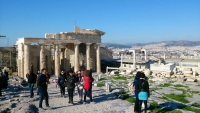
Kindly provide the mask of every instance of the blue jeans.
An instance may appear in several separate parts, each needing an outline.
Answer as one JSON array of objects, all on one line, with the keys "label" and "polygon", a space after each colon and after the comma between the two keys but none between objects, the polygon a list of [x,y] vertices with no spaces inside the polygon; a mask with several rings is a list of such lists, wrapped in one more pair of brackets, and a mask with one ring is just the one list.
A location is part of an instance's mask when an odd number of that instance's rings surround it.
[{"label": "blue jeans", "polygon": [[30,92],[30,97],[34,96],[33,90],[34,84],[35,83],[28,83]]},{"label": "blue jeans", "polygon": [[39,91],[39,97],[40,95],[39,104],[39,108],[42,108],[42,103],[44,98],[45,98],[45,102],[47,107],[49,106],[48,98],[49,100],[49,98],[47,90],[42,90],[44,91]]}]

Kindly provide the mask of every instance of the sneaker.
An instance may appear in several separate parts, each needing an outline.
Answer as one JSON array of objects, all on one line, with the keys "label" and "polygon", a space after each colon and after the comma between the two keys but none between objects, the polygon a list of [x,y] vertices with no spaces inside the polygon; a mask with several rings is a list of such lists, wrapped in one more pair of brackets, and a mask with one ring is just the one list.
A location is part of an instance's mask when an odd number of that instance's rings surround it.
[{"label": "sneaker", "polygon": [[82,103],[82,100],[81,100],[79,101],[78,102],[78,103]]},{"label": "sneaker", "polygon": [[45,108],[41,107],[39,107],[39,110],[47,110]]},{"label": "sneaker", "polygon": [[95,102],[90,102],[90,104],[95,104]]},{"label": "sneaker", "polygon": [[52,108],[49,106],[47,106],[46,109],[50,110]]}]

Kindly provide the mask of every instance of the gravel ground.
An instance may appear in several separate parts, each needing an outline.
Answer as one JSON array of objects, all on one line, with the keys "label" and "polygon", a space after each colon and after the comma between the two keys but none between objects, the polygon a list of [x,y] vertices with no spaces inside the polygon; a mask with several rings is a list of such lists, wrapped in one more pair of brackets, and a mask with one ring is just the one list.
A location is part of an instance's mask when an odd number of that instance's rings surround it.
[{"label": "gravel ground", "polygon": [[[36,93],[36,89],[34,89],[34,94],[35,94],[34,98],[29,98],[29,92],[27,86],[23,88],[21,87],[23,86],[16,86],[10,85],[8,89],[3,92],[4,96],[0,98],[0,112],[22,113],[53,113],[51,112],[60,113],[133,113],[134,109],[132,104],[126,101],[124,101],[120,99],[115,98],[115,96],[111,93],[105,92],[105,90],[93,86],[93,91],[92,93],[94,102],[97,102],[94,104],[90,104],[89,99],[88,97],[87,100],[87,104],[78,103],[78,99],[77,90],[75,90],[74,99],[74,105],[68,104],[68,96],[66,93],[66,98],[60,97],[60,89],[55,87],[55,83],[51,83],[48,87],[49,99],[49,103],[51,107],[51,109],[42,110],[38,108],[39,101],[39,97]],[[15,89],[20,88],[18,92],[12,90]],[[43,106],[45,109],[45,101],[43,101]]]}]

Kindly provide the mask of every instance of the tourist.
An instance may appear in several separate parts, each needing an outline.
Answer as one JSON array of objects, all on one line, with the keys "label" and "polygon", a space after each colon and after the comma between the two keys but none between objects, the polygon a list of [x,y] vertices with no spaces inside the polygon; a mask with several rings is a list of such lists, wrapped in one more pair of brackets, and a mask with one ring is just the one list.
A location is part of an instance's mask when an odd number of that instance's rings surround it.
[{"label": "tourist", "polygon": [[139,112],[139,104],[138,93],[137,84],[140,79],[140,77],[142,73],[141,72],[137,72],[136,74],[136,78],[135,76],[133,83],[135,89],[134,90],[135,95],[136,99],[134,106],[134,112],[137,113]]},{"label": "tourist", "polygon": [[66,83],[65,78],[64,71],[61,71],[61,72],[58,78],[58,84],[60,88],[61,97],[64,97],[65,99],[65,81]]},{"label": "tourist", "polygon": [[139,104],[139,113],[141,113],[141,107],[143,102],[144,102],[145,108],[145,113],[147,112],[147,102],[149,95],[150,97],[149,90],[149,85],[148,81],[145,80],[145,75],[146,74],[142,73],[140,79],[137,84],[137,89],[139,93],[138,92]]},{"label": "tourist", "polygon": [[47,71],[46,73],[46,81],[48,84],[47,83],[47,87],[49,83],[50,85],[50,80],[49,82],[50,78],[50,75]]},{"label": "tourist", "polygon": [[3,89],[7,89],[8,85],[8,81],[9,79],[8,74],[4,68],[2,75],[3,77]]},{"label": "tourist", "polygon": [[37,78],[35,74],[30,71],[32,70],[28,70],[28,73],[26,75],[27,81],[28,79],[28,84],[30,92],[30,98],[33,98],[34,96],[34,95],[33,91],[34,85],[36,82],[36,80]]},{"label": "tourist", "polygon": [[[37,95],[39,95],[39,91],[36,83],[37,91]],[[37,74],[37,79],[40,73],[40,71],[38,71]]]},{"label": "tourist", "polygon": [[83,102],[82,101],[83,93],[83,76],[82,78],[81,73],[82,72],[78,71],[77,78],[77,84],[76,82],[77,88],[79,99],[79,103]]},{"label": "tourist", "polygon": [[2,96],[3,83],[4,81],[3,82],[4,79],[1,71],[0,74],[0,96]]},{"label": "tourist", "polygon": [[[93,76],[92,75],[92,71],[94,70],[90,69],[89,76],[92,81],[90,84],[89,93],[90,91],[91,99],[92,97],[92,83],[94,80]],[[92,100],[93,100],[93,99],[92,98]],[[93,101],[93,103],[94,103],[94,102]]]},{"label": "tourist", "polygon": [[69,99],[68,103],[71,104],[73,104],[73,94],[75,86],[75,77],[72,70],[70,70],[69,73],[69,77],[67,79],[67,88]]},{"label": "tourist", "polygon": [[46,72],[47,72],[45,68],[44,67],[41,71],[41,74],[39,74],[37,82],[37,84],[39,92],[39,97],[40,95],[39,102],[39,108],[45,110],[42,106],[43,99],[45,98],[46,107],[49,108],[50,108],[48,99],[49,99],[48,93],[47,90],[47,85],[50,83],[47,81]]},{"label": "tourist", "polygon": [[93,81],[89,75],[90,75],[90,70],[86,70],[84,76],[83,80],[84,82],[83,89],[84,87],[84,103],[82,104],[86,104],[86,96],[90,97],[90,103],[94,103],[92,97],[91,93],[91,89],[92,85],[91,87]]}]

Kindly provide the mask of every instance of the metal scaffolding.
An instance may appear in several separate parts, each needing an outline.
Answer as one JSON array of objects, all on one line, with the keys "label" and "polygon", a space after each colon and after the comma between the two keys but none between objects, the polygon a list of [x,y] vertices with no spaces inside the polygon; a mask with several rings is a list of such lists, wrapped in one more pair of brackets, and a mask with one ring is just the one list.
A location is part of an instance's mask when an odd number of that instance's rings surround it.
[{"label": "metal scaffolding", "polygon": [[16,61],[17,53],[15,47],[0,47],[0,67],[1,69],[5,67],[7,67],[11,69],[12,71],[16,71],[17,69],[17,65]]}]

